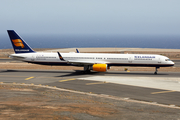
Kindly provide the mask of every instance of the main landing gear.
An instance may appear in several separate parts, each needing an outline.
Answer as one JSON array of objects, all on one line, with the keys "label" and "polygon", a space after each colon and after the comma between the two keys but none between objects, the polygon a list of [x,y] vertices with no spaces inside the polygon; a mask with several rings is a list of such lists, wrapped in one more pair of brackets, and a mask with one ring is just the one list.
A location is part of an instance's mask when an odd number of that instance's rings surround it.
[{"label": "main landing gear", "polygon": [[157,74],[158,70],[156,70],[160,68],[158,67],[156,67],[156,69],[154,73],[155,74]]},{"label": "main landing gear", "polygon": [[90,72],[90,67],[91,66],[88,65],[84,66],[84,71],[82,72],[86,73],[90,73],[91,71]]}]

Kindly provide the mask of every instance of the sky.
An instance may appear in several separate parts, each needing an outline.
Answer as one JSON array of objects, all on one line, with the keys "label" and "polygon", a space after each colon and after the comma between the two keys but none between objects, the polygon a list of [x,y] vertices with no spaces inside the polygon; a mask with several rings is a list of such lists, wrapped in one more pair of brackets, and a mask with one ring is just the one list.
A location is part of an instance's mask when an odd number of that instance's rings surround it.
[{"label": "sky", "polygon": [[36,35],[70,35],[74,34],[85,35],[145,35],[165,35],[180,36],[180,0],[1,0],[0,7],[0,35],[4,35],[7,34],[6,30],[10,29],[16,30],[19,34]]}]

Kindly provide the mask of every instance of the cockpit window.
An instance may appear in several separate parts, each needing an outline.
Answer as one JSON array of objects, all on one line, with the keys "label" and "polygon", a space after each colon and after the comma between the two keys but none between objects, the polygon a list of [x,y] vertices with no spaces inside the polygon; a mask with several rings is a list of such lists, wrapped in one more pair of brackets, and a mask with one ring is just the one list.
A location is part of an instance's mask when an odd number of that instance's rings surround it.
[{"label": "cockpit window", "polygon": [[165,61],[172,61],[169,59],[165,59]]}]

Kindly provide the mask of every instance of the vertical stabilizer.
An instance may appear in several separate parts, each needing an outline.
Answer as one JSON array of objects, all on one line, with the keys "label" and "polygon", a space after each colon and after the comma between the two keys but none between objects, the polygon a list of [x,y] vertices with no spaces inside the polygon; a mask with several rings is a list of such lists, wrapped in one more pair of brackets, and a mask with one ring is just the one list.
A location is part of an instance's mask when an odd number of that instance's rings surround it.
[{"label": "vertical stabilizer", "polygon": [[15,52],[16,54],[21,53],[29,53],[34,52],[32,48],[17,34],[14,30],[7,30],[9,36],[12,44]]},{"label": "vertical stabilizer", "polygon": [[78,49],[75,50],[77,51],[75,52],[80,53]]}]

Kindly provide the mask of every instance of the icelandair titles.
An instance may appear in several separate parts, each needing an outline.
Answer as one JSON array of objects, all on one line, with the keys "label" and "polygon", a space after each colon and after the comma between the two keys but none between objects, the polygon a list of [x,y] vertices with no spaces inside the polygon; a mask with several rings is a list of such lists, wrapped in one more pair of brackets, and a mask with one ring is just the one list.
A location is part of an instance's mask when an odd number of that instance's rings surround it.
[{"label": "icelandair titles", "polygon": [[15,51],[29,51],[29,49],[15,49]]},{"label": "icelandair titles", "polygon": [[153,60],[151,59],[156,57],[154,56],[134,56],[134,60]]},{"label": "icelandair titles", "polygon": [[134,56],[134,58],[155,58],[155,56]]}]

